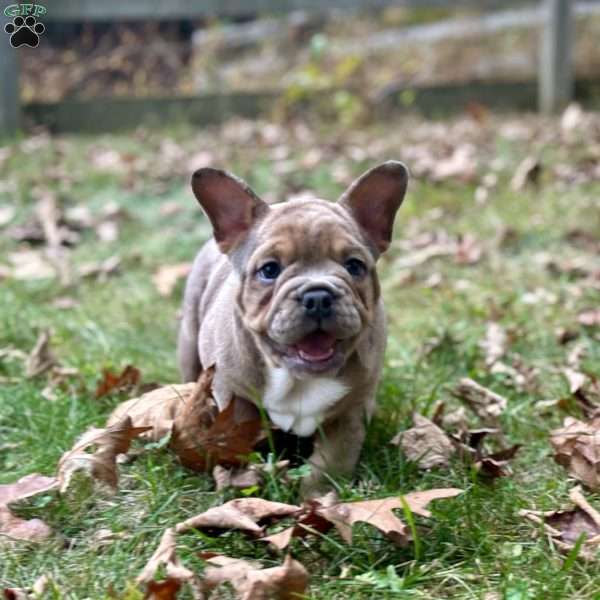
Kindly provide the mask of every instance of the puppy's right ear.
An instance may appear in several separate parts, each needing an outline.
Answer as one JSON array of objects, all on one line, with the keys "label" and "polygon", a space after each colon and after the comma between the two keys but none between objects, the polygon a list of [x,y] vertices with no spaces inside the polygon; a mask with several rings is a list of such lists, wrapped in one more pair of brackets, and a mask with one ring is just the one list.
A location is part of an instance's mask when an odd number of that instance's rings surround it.
[{"label": "puppy's right ear", "polygon": [[192,180],[192,188],[195,196],[212,224],[214,236],[222,252],[227,253],[242,241],[258,217],[268,211],[268,205],[264,202],[250,189],[246,183],[234,176],[224,171],[211,168],[202,168],[193,173]]}]

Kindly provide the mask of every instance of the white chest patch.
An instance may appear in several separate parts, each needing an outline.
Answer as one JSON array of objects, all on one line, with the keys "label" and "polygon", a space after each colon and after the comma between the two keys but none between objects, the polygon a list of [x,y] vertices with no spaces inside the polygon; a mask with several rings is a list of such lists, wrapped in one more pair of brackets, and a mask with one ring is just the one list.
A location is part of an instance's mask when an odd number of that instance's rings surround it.
[{"label": "white chest patch", "polygon": [[311,436],[323,420],[325,412],[348,392],[348,387],[340,381],[330,377],[312,377],[305,379],[297,379],[285,368],[270,368],[263,398],[263,405],[273,422],[285,431],[290,431],[300,436]]}]

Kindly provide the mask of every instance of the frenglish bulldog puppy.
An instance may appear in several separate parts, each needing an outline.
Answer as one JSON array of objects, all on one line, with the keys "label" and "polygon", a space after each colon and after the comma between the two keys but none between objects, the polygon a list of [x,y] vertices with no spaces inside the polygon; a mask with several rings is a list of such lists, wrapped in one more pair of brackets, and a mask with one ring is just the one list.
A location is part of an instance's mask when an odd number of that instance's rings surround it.
[{"label": "frenglish bulldog puppy", "polygon": [[311,475],[303,481],[304,494],[320,491],[326,473],[348,475],[353,471],[363,444],[366,424],[373,411],[386,340],[385,316],[376,269],[377,258],[389,247],[395,215],[403,200],[409,173],[401,162],[389,161],[370,170],[357,179],[335,203],[323,200],[296,200],[274,204],[264,203],[243,181],[223,171],[205,167],[193,173],[192,190],[212,225],[214,236],[199,251],[186,285],[178,346],[179,364],[184,381],[196,380],[202,368],[215,364],[214,395],[221,411],[234,395],[261,405],[276,426],[299,436],[314,436],[314,450],[310,459]]}]

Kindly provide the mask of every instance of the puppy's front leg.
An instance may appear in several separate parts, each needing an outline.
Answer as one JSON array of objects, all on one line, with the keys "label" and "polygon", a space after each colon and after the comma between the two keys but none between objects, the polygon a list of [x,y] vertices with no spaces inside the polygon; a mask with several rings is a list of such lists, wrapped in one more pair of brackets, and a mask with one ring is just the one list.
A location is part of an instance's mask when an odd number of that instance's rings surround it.
[{"label": "puppy's front leg", "polygon": [[366,433],[366,424],[367,416],[363,406],[345,413],[329,422],[325,423],[315,434],[314,451],[308,461],[311,467],[311,474],[302,479],[301,492],[302,497],[315,497],[330,491],[332,487],[329,477],[344,476],[350,476],[358,461]]}]

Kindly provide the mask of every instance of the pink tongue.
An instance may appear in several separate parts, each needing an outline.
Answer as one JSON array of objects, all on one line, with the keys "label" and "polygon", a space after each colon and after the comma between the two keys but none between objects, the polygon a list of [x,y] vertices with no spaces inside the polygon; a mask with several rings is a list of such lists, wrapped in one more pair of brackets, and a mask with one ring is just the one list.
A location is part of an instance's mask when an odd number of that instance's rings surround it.
[{"label": "pink tongue", "polygon": [[317,331],[308,335],[295,345],[300,355],[304,360],[313,361],[320,361],[328,359],[332,356],[335,350],[335,343],[336,339],[333,335],[323,331]]}]

